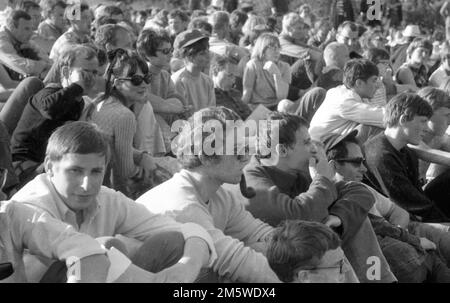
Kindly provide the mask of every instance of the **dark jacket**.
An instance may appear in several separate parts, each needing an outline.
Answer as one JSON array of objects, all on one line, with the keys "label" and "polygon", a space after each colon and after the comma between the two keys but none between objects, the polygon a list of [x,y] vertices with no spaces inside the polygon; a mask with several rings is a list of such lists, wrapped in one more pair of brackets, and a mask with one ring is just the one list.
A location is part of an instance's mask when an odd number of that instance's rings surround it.
[{"label": "dark jacket", "polygon": [[65,88],[55,84],[49,84],[30,99],[25,107],[21,117],[15,130],[12,137],[12,151],[13,161],[18,161],[31,160],[40,163],[44,161],[47,142],[51,134],[59,127],[70,121],[77,121],[81,116],[84,106],[84,102],[82,98],[83,90],[81,86],[73,84]]},{"label": "dark jacket", "polygon": [[254,216],[274,226],[278,225],[282,220],[291,219],[298,219],[322,222],[329,214],[339,217],[342,222],[342,227],[339,231],[343,242],[351,238],[359,229],[362,223],[367,219],[367,215],[374,203],[374,198],[364,185],[353,182],[339,182],[335,184],[324,177],[318,177],[313,180],[301,174],[293,175],[282,171],[272,166],[264,166],[254,157],[244,170],[248,186],[255,188],[256,196],[252,198],[246,207]]},{"label": "dark jacket", "polygon": [[366,175],[367,183],[381,192],[384,192],[379,180],[373,172],[377,170],[383,181],[387,193],[392,201],[413,215],[422,217],[424,221],[431,222],[444,222],[449,220],[425,194],[422,189],[422,185],[419,179],[418,163],[418,159],[415,153],[406,146],[399,151],[394,148],[385,135],[382,133],[367,141],[364,145],[367,163],[369,169]]}]

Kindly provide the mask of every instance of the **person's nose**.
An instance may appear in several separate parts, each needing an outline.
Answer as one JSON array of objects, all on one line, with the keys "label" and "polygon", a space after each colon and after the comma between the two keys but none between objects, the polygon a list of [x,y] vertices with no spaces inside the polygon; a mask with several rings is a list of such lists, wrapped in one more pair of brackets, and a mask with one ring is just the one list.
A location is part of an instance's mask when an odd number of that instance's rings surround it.
[{"label": "person's nose", "polygon": [[360,172],[363,174],[365,174],[367,171],[366,165],[363,163],[361,163],[360,168]]},{"label": "person's nose", "polygon": [[89,187],[89,177],[90,176],[86,175],[82,177],[81,187],[84,191],[88,191]]}]

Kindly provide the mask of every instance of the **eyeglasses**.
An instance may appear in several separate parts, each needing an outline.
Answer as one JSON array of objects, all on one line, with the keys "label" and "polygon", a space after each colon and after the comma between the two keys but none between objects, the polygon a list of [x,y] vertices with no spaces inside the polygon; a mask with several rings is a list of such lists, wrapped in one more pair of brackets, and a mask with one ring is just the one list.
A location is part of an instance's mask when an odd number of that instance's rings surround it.
[{"label": "eyeglasses", "polygon": [[165,55],[168,55],[172,53],[173,53],[174,49],[173,46],[172,48],[158,49],[156,50],[161,52]]},{"label": "eyeglasses", "polygon": [[356,166],[360,166],[365,163],[366,159],[362,157],[357,157],[355,158],[345,158],[335,159],[335,161],[339,162],[350,163]]},{"label": "eyeglasses", "polygon": [[131,77],[118,78],[118,80],[126,80],[130,81],[132,85],[137,86],[141,85],[144,81],[146,84],[150,84],[151,80],[151,74],[147,74],[144,76],[138,75],[134,75]]}]

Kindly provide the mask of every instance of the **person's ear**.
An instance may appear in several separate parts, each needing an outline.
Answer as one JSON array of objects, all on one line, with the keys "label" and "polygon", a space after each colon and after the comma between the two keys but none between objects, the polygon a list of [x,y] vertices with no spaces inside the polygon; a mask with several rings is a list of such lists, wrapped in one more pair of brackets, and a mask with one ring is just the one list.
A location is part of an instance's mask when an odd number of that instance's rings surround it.
[{"label": "person's ear", "polygon": [[64,66],[61,68],[61,72],[62,78],[68,79],[70,75],[70,68],[68,66]]},{"label": "person's ear", "polygon": [[331,168],[333,168],[334,171],[337,171],[337,162],[334,160],[329,160],[328,162]]},{"label": "person's ear", "polygon": [[404,114],[403,113],[400,117],[399,121],[399,125],[403,126],[407,121],[408,123],[408,117]]},{"label": "person's ear", "polygon": [[361,87],[364,81],[360,79],[357,79],[355,83],[355,88],[357,88]]},{"label": "person's ear", "polygon": [[288,153],[288,151],[285,145],[281,144],[277,144],[275,148],[276,151],[280,158],[282,158],[287,157]]},{"label": "person's ear", "polygon": [[309,275],[309,271],[305,270],[299,270],[296,275],[296,282],[299,283],[308,283],[310,282]]},{"label": "person's ear", "polygon": [[122,81],[117,79],[114,79],[113,82],[113,86],[115,87],[119,87],[122,83]]},{"label": "person's ear", "polygon": [[54,165],[52,161],[50,160],[49,156],[46,156],[44,161],[44,165],[45,171],[51,178],[53,175],[53,171]]}]

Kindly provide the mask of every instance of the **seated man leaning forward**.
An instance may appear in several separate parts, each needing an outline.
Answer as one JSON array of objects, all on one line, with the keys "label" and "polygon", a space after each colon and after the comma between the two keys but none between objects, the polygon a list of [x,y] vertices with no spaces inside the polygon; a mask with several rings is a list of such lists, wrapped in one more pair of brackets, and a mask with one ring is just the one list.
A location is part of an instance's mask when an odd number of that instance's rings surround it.
[{"label": "seated man leaning forward", "polygon": [[[27,282],[23,257],[25,249],[41,257],[59,260],[68,266],[67,279],[71,282],[106,282],[110,264],[104,250],[97,241],[87,235],[76,232],[73,228],[45,213],[37,211],[31,207],[12,201],[0,201],[0,283],[20,283]],[[62,274],[66,276],[66,271]]]},{"label": "seated man leaning forward", "polygon": [[69,121],[79,121],[85,105],[82,97],[87,94],[94,85],[98,67],[97,53],[91,48],[86,46],[78,45],[65,53],[61,58],[61,64],[59,72],[61,76],[59,83],[51,83],[31,97],[26,104],[20,119],[13,133],[11,141],[11,150],[14,168],[21,183],[24,184],[34,176],[36,170],[44,160],[47,141],[54,130]]},{"label": "seated man leaning forward", "polygon": [[[367,216],[374,203],[370,193],[363,185],[352,182],[335,182],[333,170],[326,160],[324,151],[319,145],[312,142],[308,132],[308,124],[299,117],[294,115],[278,113],[272,113],[267,116],[268,127],[259,132],[260,151],[245,168],[244,172],[247,183],[255,192],[255,196],[250,198],[246,207],[255,217],[277,227],[284,219],[296,219],[319,222],[323,223],[335,229],[342,241],[342,247],[361,282],[391,282],[396,280],[389,267],[378,244],[376,236]],[[370,266],[366,261],[373,256],[379,257],[381,268],[379,281],[370,280],[366,274]],[[265,146],[271,146],[270,154],[264,151]]]},{"label": "seated man leaning forward", "polygon": [[[202,268],[215,260],[215,249],[210,236],[204,229],[193,223],[181,224],[166,216],[154,214],[141,205],[129,199],[122,194],[102,186],[104,176],[110,154],[107,140],[97,127],[86,122],[74,122],[65,125],[56,130],[49,139],[44,165],[47,173],[39,175],[14,195],[13,199],[44,211],[53,217],[71,225],[74,229],[98,239],[108,248],[113,246],[130,257],[134,265],[150,272],[140,270],[141,274],[130,274],[122,279],[127,282],[193,282]],[[59,281],[58,276],[50,278],[41,274],[51,265],[54,269],[62,266],[47,259],[39,258],[40,263],[34,256],[28,256],[28,275],[33,279],[47,281]],[[128,237],[145,242],[138,247],[124,244],[132,241]],[[134,253],[127,253],[132,247],[137,249]],[[120,234],[122,241],[113,237]]]},{"label": "seated man leaning forward", "polygon": [[309,130],[312,138],[319,141],[325,134],[332,133],[346,134],[355,129],[360,128],[359,139],[364,143],[368,138],[378,133],[382,132],[384,108],[372,105],[368,101],[373,97],[378,87],[378,69],[375,64],[365,59],[355,59],[347,62],[344,68],[343,85],[330,89],[327,93],[325,99],[314,115],[311,121],[311,125]]},{"label": "seated man leaning forward", "polygon": [[[240,182],[243,168],[248,162],[249,157],[245,151],[245,136],[234,138],[234,130],[225,132],[225,123],[241,121],[238,115],[225,107],[215,107],[201,110],[195,113],[184,125],[178,139],[175,153],[183,168],[180,172],[164,183],[152,189],[139,198],[137,202],[143,204],[152,212],[170,215],[180,222],[195,222],[203,226],[212,236],[218,257],[212,267],[214,273],[209,273],[207,281],[215,281],[219,278],[224,278],[236,282],[279,282],[278,278],[270,268],[265,256],[251,247],[265,247],[267,241],[270,237],[273,228],[252,216],[244,207],[238,197],[221,186],[227,183],[236,184]],[[217,130],[208,129],[208,125],[213,125]],[[221,150],[226,146],[227,151]]]},{"label": "seated man leaning forward", "polygon": [[345,272],[349,266],[345,258],[344,253],[340,246],[341,242],[338,235],[330,228],[320,223],[297,220],[286,220],[275,229],[267,250],[267,256],[270,266],[282,281],[294,283],[343,283],[345,280]]}]

